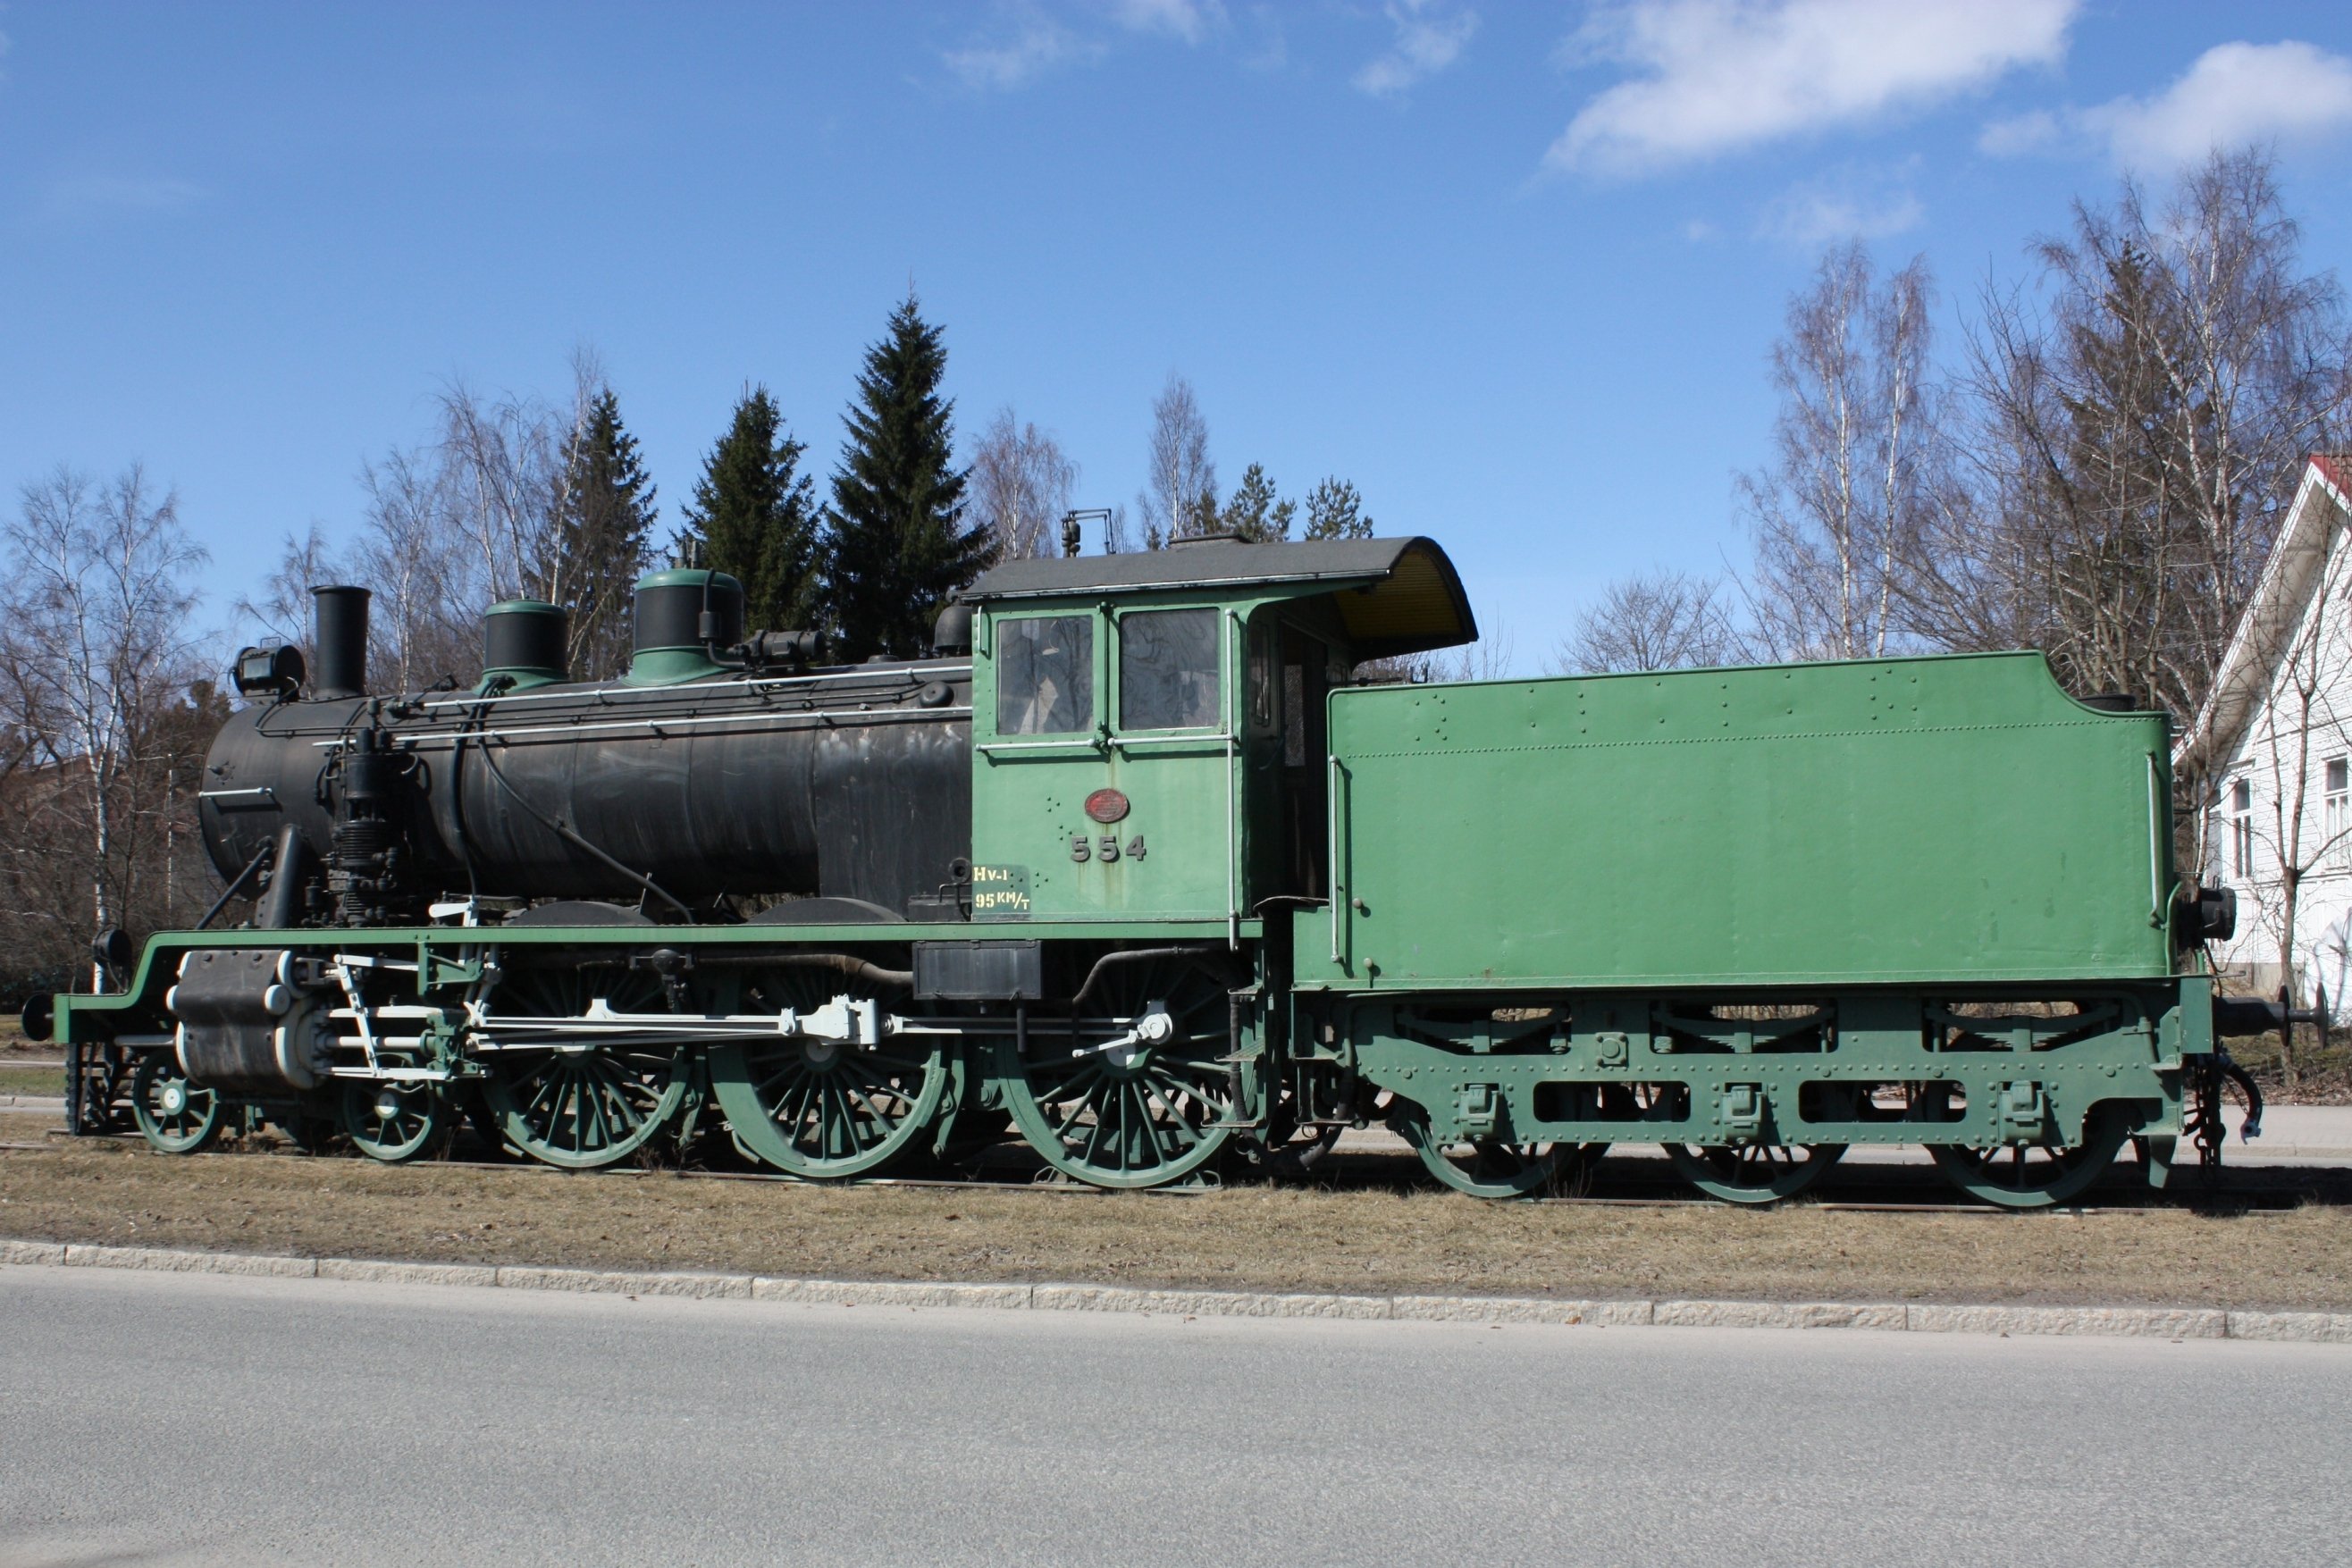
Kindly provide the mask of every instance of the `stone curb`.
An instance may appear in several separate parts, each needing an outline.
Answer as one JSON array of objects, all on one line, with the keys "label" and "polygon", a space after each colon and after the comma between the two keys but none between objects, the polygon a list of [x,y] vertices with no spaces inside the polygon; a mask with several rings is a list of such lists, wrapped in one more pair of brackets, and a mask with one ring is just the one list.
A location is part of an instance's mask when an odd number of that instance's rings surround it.
[{"label": "stone curb", "polygon": [[1567,1300],[1439,1295],[1383,1296],[1143,1289],[1117,1286],[856,1281],[692,1272],[625,1271],[320,1259],[0,1239],[0,1264],[100,1268],[151,1271],[625,1294],[640,1297],[745,1300],[825,1306],[1112,1312],[1191,1316],[1577,1325],[1857,1330],[1990,1335],[2043,1335],[2352,1344],[2352,1313],[2181,1308],[2070,1307],[1664,1300]]}]

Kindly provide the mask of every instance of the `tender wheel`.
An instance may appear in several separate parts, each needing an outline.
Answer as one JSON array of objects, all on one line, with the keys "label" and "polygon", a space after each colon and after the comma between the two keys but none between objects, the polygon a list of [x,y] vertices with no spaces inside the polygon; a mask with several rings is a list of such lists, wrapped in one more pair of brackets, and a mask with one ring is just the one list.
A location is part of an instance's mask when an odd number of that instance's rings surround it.
[{"label": "tender wheel", "polygon": [[2129,1136],[2129,1121],[2118,1108],[2101,1106],[2086,1121],[2083,1143],[2064,1149],[2041,1145],[2011,1145],[1984,1150],[1955,1145],[1929,1145],[1931,1158],[1945,1176],[1962,1190],[1985,1202],[2010,1208],[2035,1208],[2064,1204],[2084,1193],[2106,1173]]},{"label": "tender wheel", "polygon": [[[951,1076],[940,1035],[891,1035],[878,1030],[870,1044],[813,1036],[756,1042],[733,1041],[715,1048],[710,1056],[711,1090],[741,1146],[770,1165],[806,1179],[838,1180],[877,1174],[916,1145],[938,1116]],[[839,979],[819,978],[823,971],[779,970],[756,982],[754,1000],[762,1008],[812,1012],[844,996],[851,1002],[872,1000],[842,993]]]},{"label": "tender wheel", "polygon": [[193,1085],[173,1057],[161,1052],[143,1055],[137,1068],[132,1083],[133,1112],[138,1126],[148,1143],[160,1152],[182,1155],[197,1153],[217,1140],[223,1126],[223,1107],[216,1091]]},{"label": "tender wheel", "polygon": [[1736,1145],[1664,1145],[1670,1161],[1681,1177],[1708,1195],[1727,1202],[1752,1205],[1770,1204],[1797,1196],[1815,1184],[1847,1152],[1844,1145],[1795,1145],[1750,1142]]},{"label": "tender wheel", "polygon": [[340,1099],[343,1130],[360,1152],[383,1163],[403,1163],[436,1154],[445,1146],[457,1121],[440,1085],[428,1082],[369,1082],[353,1080],[346,1083]]},{"label": "tender wheel", "polygon": [[1080,1019],[1039,1020],[1029,1029],[1025,1052],[1016,1038],[998,1040],[995,1066],[1008,1108],[1026,1143],[1056,1171],[1092,1185],[1126,1189],[1181,1181],[1220,1155],[1233,1135],[1234,1094],[1225,985],[1201,959],[1171,956],[1118,966],[1082,1007]]},{"label": "tender wheel", "polygon": [[1518,1145],[1486,1139],[1440,1144],[1418,1116],[1398,1121],[1397,1131],[1411,1144],[1429,1172],[1453,1189],[1479,1198],[1502,1199],[1549,1194],[1573,1184],[1586,1165],[1578,1145],[1548,1144]]},{"label": "tender wheel", "polygon": [[1499,1199],[1554,1195],[1580,1186],[1609,1145],[1517,1144],[1494,1139],[1441,1141],[1431,1132],[1423,1108],[1408,1102],[1392,1101],[1389,1125],[1412,1147],[1431,1174],[1449,1187],[1475,1197]]}]

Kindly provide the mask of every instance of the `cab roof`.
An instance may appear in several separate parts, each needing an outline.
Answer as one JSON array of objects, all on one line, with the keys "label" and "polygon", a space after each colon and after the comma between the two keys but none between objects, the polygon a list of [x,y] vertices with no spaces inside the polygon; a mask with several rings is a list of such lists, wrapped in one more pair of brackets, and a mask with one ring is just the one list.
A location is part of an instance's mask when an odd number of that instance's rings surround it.
[{"label": "cab roof", "polygon": [[1068,558],[1033,558],[1004,562],[982,574],[962,595],[973,604],[1162,591],[1291,589],[1288,598],[1328,594],[1360,659],[1383,658],[1473,643],[1478,635],[1473,613],[1451,559],[1433,539],[1416,538],[1253,543],[1223,538],[1179,541],[1163,549]]}]

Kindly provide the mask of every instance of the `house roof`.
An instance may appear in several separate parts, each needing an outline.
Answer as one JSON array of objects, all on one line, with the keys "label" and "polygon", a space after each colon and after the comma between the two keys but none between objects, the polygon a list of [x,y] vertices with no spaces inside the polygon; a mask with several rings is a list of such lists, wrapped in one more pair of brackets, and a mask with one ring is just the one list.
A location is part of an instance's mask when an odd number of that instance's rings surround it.
[{"label": "house roof", "polygon": [[1298,585],[1329,591],[1359,657],[1370,659],[1417,653],[1473,642],[1478,636],[1474,616],[1455,570],[1441,548],[1426,538],[1255,543],[1223,538],[1181,541],[1164,549],[1111,555],[1009,560],[985,572],[963,595],[972,603],[1160,590],[1245,589],[1265,585]]},{"label": "house roof", "polygon": [[2174,749],[2175,766],[2228,754],[2235,747],[2272,686],[2279,654],[2301,621],[2311,596],[2322,580],[2331,538],[2352,509],[2352,454],[2312,454],[2256,590],[2241,617],[2203,706]]}]

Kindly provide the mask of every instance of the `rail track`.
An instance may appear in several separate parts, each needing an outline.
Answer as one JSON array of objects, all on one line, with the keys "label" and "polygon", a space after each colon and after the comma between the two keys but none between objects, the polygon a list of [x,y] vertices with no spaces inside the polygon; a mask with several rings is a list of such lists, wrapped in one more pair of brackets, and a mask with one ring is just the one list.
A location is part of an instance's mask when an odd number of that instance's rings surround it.
[{"label": "rail track", "polygon": [[[1881,1156],[1844,1163],[1819,1186],[1790,1202],[1819,1212],[2000,1216],[2030,1211],[2077,1217],[2216,1208],[2234,1212],[2285,1211],[2308,1203],[2352,1207],[2352,1162],[2228,1167],[2212,1186],[2185,1173],[2168,1192],[2148,1190],[2137,1166],[2126,1160],[2074,1204],[2038,1212],[1940,1197],[1947,1189],[1922,1153],[1916,1160]],[[593,1168],[567,1169],[488,1148],[485,1141],[468,1132],[442,1157],[403,1166],[406,1170],[526,1172],[547,1176],[808,1186],[803,1177],[748,1167],[715,1141],[680,1159],[675,1153]],[[1228,1177],[1212,1168],[1196,1182],[1141,1189],[1150,1195],[1181,1200],[1249,1186],[1309,1186],[1326,1191],[1434,1191],[1419,1161],[1402,1143],[1375,1134],[1352,1148],[1344,1141],[1327,1164],[1305,1176],[1276,1177],[1244,1168]],[[1663,1154],[1635,1147],[1609,1155],[1593,1167],[1582,1189],[1532,1195],[1519,1202],[1589,1208],[1668,1209],[1722,1207],[1721,1201],[1682,1186]],[[1069,1179],[1008,1142],[973,1163],[940,1174],[856,1177],[822,1185],[848,1187],[978,1190],[1058,1197],[1110,1197],[1117,1191]],[[350,1156],[310,1151],[266,1135],[241,1145],[168,1158],[218,1162],[337,1159]],[[0,1152],[37,1152],[93,1141],[143,1149],[144,1140],[133,1132],[69,1137],[61,1128],[50,1128],[40,1141],[0,1140]]]}]

